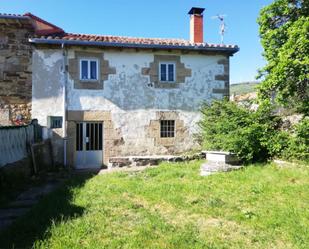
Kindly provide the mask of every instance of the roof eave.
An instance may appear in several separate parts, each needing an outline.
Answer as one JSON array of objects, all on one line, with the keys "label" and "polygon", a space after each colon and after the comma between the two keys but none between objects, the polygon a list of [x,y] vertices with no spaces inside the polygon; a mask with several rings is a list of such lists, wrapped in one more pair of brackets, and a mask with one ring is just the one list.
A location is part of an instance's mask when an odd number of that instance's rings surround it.
[{"label": "roof eave", "polygon": [[108,47],[132,48],[151,49],[165,49],[169,50],[172,49],[181,50],[204,51],[220,52],[227,53],[232,55],[239,51],[239,47],[208,47],[188,45],[185,46],[181,45],[175,45],[153,44],[142,44],[130,43],[108,42],[86,41],[67,40],[59,39],[55,40],[51,39],[31,38],[30,37],[29,42],[35,44],[39,44],[62,45],[62,44],[66,45],[85,46]]},{"label": "roof eave", "polygon": [[21,20],[31,20],[31,18],[27,16],[21,16],[7,15],[0,15],[0,19],[13,19],[18,20],[16,19]]}]

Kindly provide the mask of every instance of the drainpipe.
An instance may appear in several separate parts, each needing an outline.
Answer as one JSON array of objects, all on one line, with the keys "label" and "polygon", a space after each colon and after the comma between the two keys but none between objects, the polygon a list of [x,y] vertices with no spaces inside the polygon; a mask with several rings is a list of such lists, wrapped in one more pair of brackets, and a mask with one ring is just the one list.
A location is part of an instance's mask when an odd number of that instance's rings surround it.
[{"label": "drainpipe", "polygon": [[63,59],[62,71],[63,75],[63,133],[64,149],[63,154],[64,152],[63,159],[65,168],[66,166],[67,168],[67,121],[66,111],[67,107],[67,81],[68,83],[67,76],[67,51],[65,47],[64,43],[61,44]]}]

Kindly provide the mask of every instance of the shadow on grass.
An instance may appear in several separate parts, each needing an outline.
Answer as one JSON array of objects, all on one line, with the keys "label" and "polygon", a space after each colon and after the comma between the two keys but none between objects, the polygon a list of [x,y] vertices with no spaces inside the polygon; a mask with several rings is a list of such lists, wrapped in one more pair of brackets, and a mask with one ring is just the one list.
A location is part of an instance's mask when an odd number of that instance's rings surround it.
[{"label": "shadow on grass", "polygon": [[0,233],[0,248],[31,248],[33,244],[36,240],[49,238],[49,229],[53,223],[55,223],[77,217],[82,215],[84,211],[84,207],[77,206],[72,204],[74,189],[82,188],[88,179],[94,176],[93,174],[87,174],[83,175],[78,175],[71,178],[55,191],[45,197],[25,215],[16,220],[9,228],[1,232]]}]

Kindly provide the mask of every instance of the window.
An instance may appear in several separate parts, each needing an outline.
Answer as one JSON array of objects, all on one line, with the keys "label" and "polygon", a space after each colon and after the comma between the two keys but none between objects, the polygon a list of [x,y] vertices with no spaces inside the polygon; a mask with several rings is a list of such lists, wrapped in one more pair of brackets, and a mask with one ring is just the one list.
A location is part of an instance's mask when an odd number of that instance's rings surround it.
[{"label": "window", "polygon": [[62,117],[56,116],[49,116],[48,119],[48,127],[52,129],[58,128],[62,128]]},{"label": "window", "polygon": [[81,59],[80,62],[80,80],[94,81],[98,80],[98,60],[96,59]]},{"label": "window", "polygon": [[175,67],[175,63],[171,63],[169,62],[167,63],[163,62],[159,64],[159,73],[160,81],[163,82],[174,82],[175,80],[176,71]]},{"label": "window", "polygon": [[175,137],[175,120],[161,120],[160,127],[160,135],[162,138],[167,137]]}]

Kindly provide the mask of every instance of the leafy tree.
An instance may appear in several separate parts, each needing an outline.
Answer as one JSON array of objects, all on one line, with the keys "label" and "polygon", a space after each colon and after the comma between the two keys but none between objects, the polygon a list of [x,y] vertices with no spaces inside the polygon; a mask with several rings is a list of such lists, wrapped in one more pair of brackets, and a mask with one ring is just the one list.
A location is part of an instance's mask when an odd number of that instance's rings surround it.
[{"label": "leafy tree", "polygon": [[296,108],[305,115],[309,114],[309,20],[309,0],[275,0],[273,3],[261,10],[258,22],[260,26],[260,32],[261,42],[264,49],[264,54],[267,64],[264,68],[260,70],[258,77],[264,79],[259,88],[259,98],[261,102],[265,101],[269,101],[272,96],[275,96],[275,102],[284,106],[291,108]]}]

